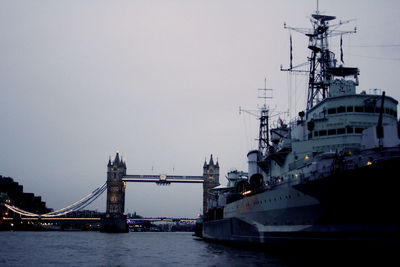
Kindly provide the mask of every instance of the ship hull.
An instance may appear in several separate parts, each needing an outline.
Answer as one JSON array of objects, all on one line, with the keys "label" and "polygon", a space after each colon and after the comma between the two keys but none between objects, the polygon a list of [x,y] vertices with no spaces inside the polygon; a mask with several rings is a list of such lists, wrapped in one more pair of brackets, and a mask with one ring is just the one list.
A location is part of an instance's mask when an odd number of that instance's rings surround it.
[{"label": "ship hull", "polygon": [[310,181],[304,181],[295,185],[283,185],[278,188],[244,198],[229,204],[225,207],[224,218],[217,220],[211,220],[203,222],[203,238],[210,241],[231,242],[262,243],[270,243],[294,241],[348,240],[392,242],[399,243],[400,237],[400,223],[397,212],[400,202],[397,192],[400,184],[397,174],[400,159],[396,158],[382,162],[348,171],[342,171],[327,177]]}]

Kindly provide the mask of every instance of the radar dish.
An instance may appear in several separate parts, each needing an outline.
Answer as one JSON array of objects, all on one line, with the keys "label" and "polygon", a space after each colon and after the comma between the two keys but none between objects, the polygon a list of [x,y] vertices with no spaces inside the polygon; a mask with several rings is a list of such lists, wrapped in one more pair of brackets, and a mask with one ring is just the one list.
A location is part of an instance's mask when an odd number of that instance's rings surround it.
[{"label": "radar dish", "polygon": [[341,76],[343,77],[353,75],[358,75],[359,71],[358,68],[354,67],[331,67],[333,68],[328,68],[327,71],[328,73],[333,75],[334,76]]},{"label": "radar dish", "polygon": [[312,14],[312,17],[317,20],[320,20],[322,22],[328,21],[336,19],[336,17],[334,16],[323,15],[317,14]]}]

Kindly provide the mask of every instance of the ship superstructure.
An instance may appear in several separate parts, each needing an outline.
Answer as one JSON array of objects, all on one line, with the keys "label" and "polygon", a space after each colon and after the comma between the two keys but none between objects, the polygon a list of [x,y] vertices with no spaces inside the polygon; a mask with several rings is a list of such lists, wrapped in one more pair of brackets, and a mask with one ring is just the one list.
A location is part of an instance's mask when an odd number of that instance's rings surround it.
[{"label": "ship superstructure", "polygon": [[[356,88],[359,84],[359,69],[354,67],[346,67],[338,62],[333,52],[329,50],[328,37],[350,32],[336,30],[337,23],[332,31],[329,24],[335,20],[334,16],[322,15],[318,12],[311,17],[312,29],[300,31],[310,38],[308,46],[310,50],[308,77],[308,95],[306,109],[287,125],[281,120],[277,127],[270,127],[267,106],[262,107],[260,117],[259,148],[248,153],[248,166],[247,179],[231,179],[227,188],[214,190],[216,196],[204,218],[203,227],[203,237],[209,240],[266,243],[284,237],[299,239],[320,238],[359,238],[364,239],[389,237],[399,241],[400,226],[399,221],[394,211],[400,203],[396,195],[400,184],[396,177],[400,160],[400,133],[397,109],[397,101],[383,92],[378,94],[357,93]],[[294,71],[291,62],[289,71]]]}]

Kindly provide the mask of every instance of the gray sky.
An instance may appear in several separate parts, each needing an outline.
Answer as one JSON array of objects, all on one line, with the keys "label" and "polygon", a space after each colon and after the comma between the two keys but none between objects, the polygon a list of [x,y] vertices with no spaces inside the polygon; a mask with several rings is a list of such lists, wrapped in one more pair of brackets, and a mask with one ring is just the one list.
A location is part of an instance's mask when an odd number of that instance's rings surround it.
[{"label": "gray sky", "polygon": [[[291,96],[292,115],[304,107],[306,91],[304,76],[289,76],[279,70],[281,64],[289,66],[289,31],[283,29],[283,23],[296,27],[310,27],[308,17],[316,8],[316,0],[299,1],[295,0],[197,1],[119,1],[82,0],[78,1],[14,1],[2,0],[0,7],[0,175],[10,176],[23,185],[25,191],[41,195],[47,206],[57,210],[77,200],[105,182],[107,158],[118,150],[126,160],[129,174],[151,174],[202,175],[203,161],[212,153],[221,165],[221,183],[226,184],[225,173],[232,168],[247,170],[246,157],[247,151],[255,146],[257,123],[256,119],[238,113],[239,106],[254,110],[259,102],[256,89],[264,87],[264,78],[267,77],[267,88],[273,88],[273,100],[268,103],[274,111],[288,110],[288,91]],[[323,14],[336,15],[339,20],[356,19],[342,28],[350,30],[356,26],[359,33],[343,37],[345,63],[349,66],[358,66],[361,70],[359,91],[377,88],[385,90],[387,95],[400,99],[397,73],[400,66],[400,2],[393,0],[321,0],[319,6]],[[126,212],[136,211],[143,216],[164,216],[195,217],[202,207],[202,186],[195,184],[173,184],[167,187],[150,184],[128,183],[126,198]],[[308,54],[306,37],[293,32],[294,65],[305,62]],[[90,208],[105,211],[105,197],[100,197]],[[339,37],[330,41],[332,46],[338,47]]]}]

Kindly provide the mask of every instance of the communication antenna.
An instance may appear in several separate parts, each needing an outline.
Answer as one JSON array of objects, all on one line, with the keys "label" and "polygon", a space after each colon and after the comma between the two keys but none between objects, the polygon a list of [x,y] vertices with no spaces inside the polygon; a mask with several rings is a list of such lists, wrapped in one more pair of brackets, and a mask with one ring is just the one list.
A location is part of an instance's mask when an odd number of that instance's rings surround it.
[{"label": "communication antenna", "polygon": [[264,156],[268,150],[269,144],[269,127],[268,123],[269,117],[269,110],[267,104],[267,99],[272,99],[272,89],[267,88],[266,83],[266,79],[265,77],[264,84],[264,88],[258,89],[258,98],[263,99],[264,103],[262,107],[261,106],[260,118],[259,139],[259,150],[262,156]]},{"label": "communication antenna", "polygon": [[[344,62],[343,58],[342,41],[342,35],[346,34],[355,33],[356,29],[352,31],[342,31],[336,29],[345,24],[351,21],[340,21],[336,24],[331,24],[329,23],[337,18],[335,16],[321,15],[319,9],[319,2],[317,1],[317,8],[316,13],[311,15],[310,21],[312,25],[312,28],[300,28],[288,27],[284,22],[284,28],[289,30],[298,32],[304,34],[309,40],[308,47],[310,50],[310,55],[307,62],[296,66],[292,66],[292,40],[290,37],[290,67],[286,69],[280,68],[283,71],[308,73],[308,86],[307,107],[307,111],[329,95],[329,86],[327,81],[331,80],[332,76],[328,69],[336,68],[337,59],[335,58],[335,54],[329,50],[329,45],[328,41],[330,37],[341,36],[341,54],[340,58],[342,63]],[[307,64],[309,69],[297,69],[300,67],[306,66]]]},{"label": "communication antenna", "polygon": [[[267,84],[267,79],[265,76],[264,83],[264,88],[259,88],[258,91],[258,98],[264,100],[264,107],[267,107],[267,99],[272,99],[272,89],[268,88],[267,87],[266,82]],[[270,92],[270,94],[267,93]]]},{"label": "communication antenna", "polygon": [[260,127],[258,139],[258,147],[261,155],[265,155],[269,146],[269,137],[268,133],[269,131],[268,127],[269,109],[267,105],[267,99],[272,99],[272,89],[267,88],[267,80],[265,77],[264,82],[264,88],[260,88],[256,90],[258,90],[258,94],[257,98],[263,99],[263,104],[258,111],[252,110],[243,109],[239,106],[239,114],[246,113],[252,116],[257,117],[260,121]]}]

